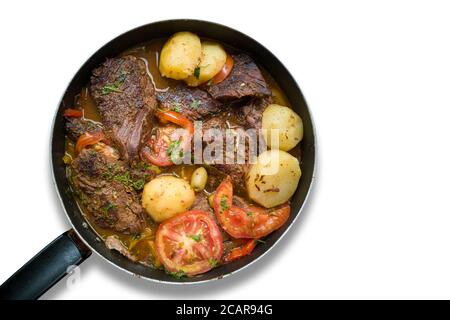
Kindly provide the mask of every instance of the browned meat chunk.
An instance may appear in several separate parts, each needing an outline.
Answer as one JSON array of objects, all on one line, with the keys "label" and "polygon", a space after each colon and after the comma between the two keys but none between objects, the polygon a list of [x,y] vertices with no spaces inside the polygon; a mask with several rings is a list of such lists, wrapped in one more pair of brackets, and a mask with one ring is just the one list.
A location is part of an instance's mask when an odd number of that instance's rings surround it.
[{"label": "browned meat chunk", "polygon": [[164,109],[176,111],[182,114],[192,120],[198,120],[206,116],[218,113],[221,109],[221,103],[214,99],[205,91],[195,88],[190,88],[185,85],[179,85],[176,87],[172,88],[165,92],[157,92],[157,98],[161,109]]},{"label": "browned meat chunk", "polygon": [[[245,130],[248,129],[261,129],[262,114],[264,110],[271,101],[271,96],[264,98],[255,98],[251,99],[239,107],[233,106],[228,107],[226,111],[223,111],[203,122],[202,129],[204,133],[204,137],[207,138],[205,134],[208,129],[219,129],[224,137],[226,129],[231,129],[238,134],[242,134],[246,144],[244,158],[246,163],[236,163],[237,154],[228,152],[224,149],[224,161],[232,156],[234,160],[233,164],[225,163],[213,163],[214,168],[226,175],[230,175],[233,181],[234,186],[239,189],[243,189],[245,175],[250,167],[249,147],[248,143],[249,139],[254,139],[262,132],[256,131],[254,136],[249,136]],[[265,141],[262,136],[256,141],[259,149],[265,147],[259,144]]]},{"label": "browned meat chunk", "polygon": [[212,209],[209,204],[208,197],[205,193],[201,192],[199,193],[197,193],[196,196],[195,200],[190,210],[198,210],[207,212],[212,213]]},{"label": "browned meat chunk", "polygon": [[[236,115],[234,111],[231,108],[229,111],[223,112],[211,118],[203,123],[204,144],[206,146],[219,136],[213,131],[208,134],[208,130],[220,130],[224,143],[226,138],[226,130],[230,129],[237,133],[242,134],[245,140],[245,133],[243,132],[242,119]],[[212,165],[216,169],[225,175],[230,175],[235,186],[242,189],[245,174],[248,169],[249,165],[248,163],[242,163],[240,164],[236,163],[237,157],[236,149],[231,152],[227,152],[225,142],[223,145],[223,155],[221,158],[223,163],[219,163],[218,161],[214,161],[210,162],[209,159],[204,159],[205,162]],[[245,152],[244,156],[246,161],[248,160],[248,148],[245,148]],[[226,163],[227,158],[232,163]]]},{"label": "browned meat chunk", "polygon": [[109,59],[101,66],[93,71],[91,82],[90,90],[95,101],[107,134],[113,143],[119,150],[125,160],[133,160],[138,153],[138,149],[141,141],[141,137],[150,124],[149,118],[156,108],[156,100],[153,86],[147,74],[145,65],[143,61],[133,56],[118,57],[120,58]]},{"label": "browned meat chunk", "polygon": [[102,130],[102,127],[100,123],[89,120],[82,118],[67,118],[66,125],[66,131],[68,136],[72,141],[76,142],[81,135],[87,132],[92,133],[97,132]]},{"label": "browned meat chunk", "polygon": [[247,128],[262,129],[262,114],[265,109],[272,101],[271,97],[267,97],[260,99],[258,98],[252,99],[242,107],[241,112],[242,112],[242,116],[245,122],[244,126]]},{"label": "browned meat chunk", "polygon": [[240,54],[232,55],[234,61],[234,65],[232,71],[226,79],[218,84],[207,87],[207,90],[213,98],[222,101],[226,101],[238,99],[245,97],[263,97],[271,95],[271,91],[268,86],[255,62],[247,55],[242,53]]},{"label": "browned meat chunk", "polygon": [[[93,218],[95,223],[101,227],[114,229],[116,231],[127,234],[140,232],[145,224],[144,218],[145,214],[144,209],[141,207],[137,193],[135,190],[136,182],[132,180],[123,162],[118,160],[119,156],[116,150],[106,145],[100,143],[91,148],[84,148],[72,163],[71,178],[72,185],[76,194],[87,211]],[[141,187],[141,182],[138,187]]]}]

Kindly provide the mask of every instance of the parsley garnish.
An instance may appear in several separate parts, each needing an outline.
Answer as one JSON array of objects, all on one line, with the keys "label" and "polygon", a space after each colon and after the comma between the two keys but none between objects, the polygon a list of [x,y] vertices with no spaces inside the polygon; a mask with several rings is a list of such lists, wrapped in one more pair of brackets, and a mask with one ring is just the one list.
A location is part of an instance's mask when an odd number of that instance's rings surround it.
[{"label": "parsley garnish", "polygon": [[173,110],[179,113],[182,112],[182,108],[180,103],[175,103],[173,107]]},{"label": "parsley garnish", "polygon": [[112,92],[114,92],[119,93],[124,92],[118,88],[124,83],[127,74],[125,72],[121,72],[116,81],[112,84],[105,85],[102,89],[101,93],[104,95],[108,94]]},{"label": "parsley garnish", "polygon": [[110,222],[114,221],[109,212],[110,210],[116,207],[116,205],[112,203],[107,203],[109,204],[102,208],[103,213],[102,215],[103,219],[109,222]]},{"label": "parsley garnish", "polygon": [[170,158],[173,163],[177,164],[179,161],[183,156],[183,152],[180,148],[181,142],[181,140],[176,140],[178,141],[172,141],[169,146],[167,150],[167,154]]},{"label": "parsley garnish", "polygon": [[145,179],[141,178],[141,179],[134,181],[133,181],[132,185],[135,190],[142,190],[144,187],[145,183]]},{"label": "parsley garnish", "polygon": [[200,75],[200,67],[196,67],[194,70],[194,74],[195,78],[199,79]]},{"label": "parsley garnish", "polygon": [[221,200],[220,201],[220,206],[222,214],[225,210],[229,209],[228,208],[227,198],[226,196],[222,196]]},{"label": "parsley garnish", "polygon": [[191,110],[192,109],[196,109],[200,106],[201,102],[201,101],[193,99],[190,105]]},{"label": "parsley garnish", "polygon": [[177,279],[181,279],[187,276],[185,272],[181,270],[174,272],[169,272],[168,274],[173,277]]},{"label": "parsley garnish", "polygon": [[213,268],[217,266],[218,265],[218,261],[217,260],[213,258],[209,258],[208,261],[211,267]]},{"label": "parsley garnish", "polygon": [[102,95],[104,95],[108,94],[112,92],[120,93],[122,92],[118,87],[113,84],[114,85],[105,85],[102,89]]},{"label": "parsley garnish", "polygon": [[198,235],[191,235],[190,238],[192,238],[194,241],[199,242],[201,239],[201,234],[196,234]]},{"label": "parsley garnish", "polygon": [[108,210],[115,208],[116,206],[116,205],[112,203],[108,203],[108,205],[103,208],[103,211],[106,213],[110,211]]},{"label": "parsley garnish", "polygon": [[259,243],[265,244],[266,242],[266,241],[259,239],[254,240]]},{"label": "parsley garnish", "polygon": [[129,170],[122,173],[118,173],[122,170],[120,169],[122,168],[118,167],[109,166],[107,171],[103,172],[103,177],[108,180],[114,180],[119,182],[128,187],[134,188],[136,191],[142,190],[145,184],[145,178],[141,178],[137,180],[133,180],[130,175],[130,174]]}]

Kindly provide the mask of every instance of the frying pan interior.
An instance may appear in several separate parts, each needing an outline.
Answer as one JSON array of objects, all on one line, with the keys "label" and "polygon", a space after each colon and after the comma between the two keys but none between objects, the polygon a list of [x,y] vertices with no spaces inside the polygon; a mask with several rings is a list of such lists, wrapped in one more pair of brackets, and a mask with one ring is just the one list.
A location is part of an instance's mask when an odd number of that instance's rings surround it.
[{"label": "frying pan interior", "polygon": [[[65,211],[76,233],[90,249],[96,252],[109,262],[127,272],[146,279],[162,282],[175,283],[186,283],[201,282],[224,277],[248,265],[257,259],[274,246],[298,216],[308,194],[313,179],[315,160],[315,139],[312,119],[302,94],[292,75],[275,56],[259,43],[244,34],[225,26],[209,22],[196,20],[167,20],[142,26],[119,36],[102,47],[88,59],[75,75],[66,90],[59,105],[54,121],[51,144],[51,157],[55,184]],[[304,128],[304,136],[301,146],[301,164],[302,176],[297,190],[292,199],[291,207],[292,213],[287,223],[281,228],[268,236],[265,243],[257,246],[252,254],[234,262],[214,269],[204,274],[190,278],[176,279],[159,270],[155,270],[133,262],[116,252],[107,249],[104,244],[86,222],[73,197],[69,191],[69,184],[62,159],[65,151],[65,138],[63,110],[73,104],[74,98],[88,82],[93,69],[110,57],[114,57],[129,48],[156,38],[167,37],[178,31],[190,31],[207,38],[215,39],[246,52],[271,74],[285,94],[294,110],[302,117]],[[297,156],[300,157],[300,151],[298,147]]]}]

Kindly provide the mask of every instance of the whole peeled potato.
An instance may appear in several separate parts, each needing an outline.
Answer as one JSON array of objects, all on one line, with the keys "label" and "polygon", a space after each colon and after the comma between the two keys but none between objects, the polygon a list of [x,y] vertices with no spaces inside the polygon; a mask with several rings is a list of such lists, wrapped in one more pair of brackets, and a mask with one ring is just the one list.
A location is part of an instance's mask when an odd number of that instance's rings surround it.
[{"label": "whole peeled potato", "polygon": [[195,194],[189,183],[183,179],[172,176],[160,176],[147,183],[144,187],[141,201],[143,206],[155,222],[161,222],[179,213],[187,211],[192,205],[195,199]]},{"label": "whole peeled potato", "polygon": [[271,104],[264,110],[262,118],[262,128],[264,137],[269,148],[273,149],[277,148],[281,150],[288,151],[295,147],[303,138],[303,123],[301,118],[291,109],[287,107],[275,104]]},{"label": "whole peeled potato", "polygon": [[186,83],[190,86],[197,86],[206,82],[213,78],[223,67],[225,63],[227,58],[227,54],[223,47],[219,44],[214,42],[208,41],[203,41],[201,45],[202,51],[200,62],[197,68],[197,72],[191,75],[186,79]]},{"label": "whole peeled potato", "polygon": [[255,164],[253,164],[246,176],[246,185],[249,197],[254,201],[263,206],[269,208],[279,205],[289,200],[296,190],[301,176],[301,172],[299,162],[295,157],[284,151],[275,149],[266,151],[259,155]]},{"label": "whole peeled potato", "polygon": [[189,76],[194,74],[194,71],[200,61],[202,51],[200,38],[196,35],[190,32],[178,32],[170,37],[164,45],[161,51],[159,66],[160,73],[166,77],[178,80],[186,79]]}]

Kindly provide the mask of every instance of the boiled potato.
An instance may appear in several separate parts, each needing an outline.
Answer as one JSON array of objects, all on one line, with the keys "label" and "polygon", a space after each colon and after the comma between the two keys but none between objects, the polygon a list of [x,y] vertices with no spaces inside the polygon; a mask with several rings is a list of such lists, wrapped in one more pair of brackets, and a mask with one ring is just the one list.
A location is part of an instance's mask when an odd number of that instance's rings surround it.
[{"label": "boiled potato", "polygon": [[197,73],[195,72],[186,79],[186,83],[190,86],[197,86],[206,82],[213,78],[223,67],[226,61],[227,54],[223,47],[219,44],[214,42],[209,41],[205,41],[201,43],[202,52],[200,62],[197,68],[198,68]]},{"label": "boiled potato", "polygon": [[193,74],[195,69],[200,61],[202,51],[199,37],[191,32],[178,32],[170,37],[168,41],[164,45],[161,51],[159,66],[159,70],[163,76],[174,79],[179,80],[185,79],[189,76]]},{"label": "boiled potato", "polygon": [[189,183],[183,179],[172,176],[160,176],[145,184],[142,195],[142,205],[155,222],[161,222],[179,213],[187,211],[192,205],[195,199],[195,194]]},{"label": "boiled potato", "polygon": [[268,150],[259,155],[255,164],[253,164],[246,177],[246,185],[249,196],[252,200],[267,208],[270,208],[281,204],[287,201],[294,193],[300,180],[301,172],[299,162],[295,157],[284,151],[280,150]]},{"label": "boiled potato", "polygon": [[303,123],[301,118],[291,109],[287,107],[275,104],[271,104],[264,110],[262,118],[262,128],[264,137],[269,148],[273,149],[277,148],[277,141],[278,143],[278,149],[288,151],[295,147],[303,138]]}]

